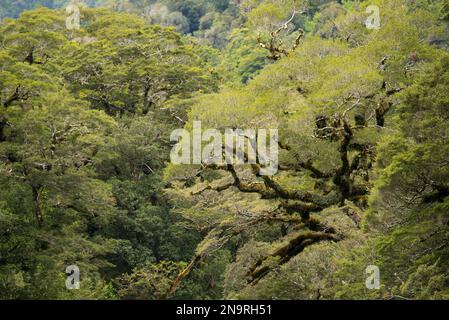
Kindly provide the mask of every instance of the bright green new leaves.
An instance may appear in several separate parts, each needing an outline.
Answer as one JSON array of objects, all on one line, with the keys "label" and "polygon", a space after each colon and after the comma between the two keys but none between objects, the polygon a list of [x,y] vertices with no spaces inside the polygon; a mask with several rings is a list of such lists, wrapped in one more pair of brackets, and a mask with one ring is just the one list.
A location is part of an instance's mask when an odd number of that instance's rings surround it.
[{"label": "bright green new leaves", "polygon": [[[374,293],[376,297],[395,298],[448,299],[447,285],[448,277],[444,274],[447,269],[448,243],[448,178],[449,172],[447,168],[448,140],[447,116],[448,108],[448,93],[444,88],[448,85],[448,55],[443,55],[440,61],[428,66],[425,72],[416,83],[404,92],[403,103],[399,106],[397,119],[400,130],[399,134],[385,139],[380,150],[379,177],[371,198],[371,207],[366,216],[365,228],[377,236],[359,249],[359,257],[352,262],[343,260],[341,275],[346,277],[363,263],[370,262],[362,258],[370,252],[372,260],[379,266],[382,273],[382,291]],[[346,288],[342,288],[339,294],[343,298],[366,297],[367,292],[351,280]]]},{"label": "bright green new leaves", "polygon": [[172,30],[155,27],[145,26],[145,22],[132,16],[104,13],[97,16],[87,11],[86,16],[93,20],[88,20],[86,29],[91,40],[87,43],[73,44],[65,48],[67,55],[73,56],[73,59],[61,61],[67,71],[65,75],[67,80],[71,82],[73,90],[82,98],[87,100],[95,107],[106,111],[108,115],[134,113],[146,114],[150,112],[156,113],[163,103],[174,97],[186,98],[192,93],[198,91],[207,91],[214,88],[214,75],[201,60],[196,52],[196,48],[188,43]]},{"label": "bright green new leaves", "polygon": [[[314,35],[308,34],[295,51],[267,66],[244,86],[229,86],[216,93],[201,97],[192,108],[189,122],[201,120],[203,128],[279,129],[282,150],[280,154],[280,172],[272,178],[253,176],[250,166],[239,167],[233,171],[228,168],[168,167],[166,175],[173,184],[167,193],[182,215],[186,217],[200,230],[209,232],[197,249],[196,260],[208,256],[233,236],[247,239],[238,252],[236,261],[228,268],[226,293],[233,298],[273,298],[396,297],[445,297],[446,278],[441,274],[446,262],[447,222],[443,214],[447,195],[446,157],[447,153],[447,103],[444,65],[428,70],[429,63],[441,60],[446,27],[439,19],[437,7],[425,7],[423,3],[409,4],[404,1],[379,1],[382,27],[378,30],[367,29],[364,24],[367,17],[366,4],[330,4],[321,10],[315,21]],[[288,212],[288,218],[273,218],[271,231],[280,228],[282,234],[272,238],[263,233],[262,243],[249,241],[260,234],[259,226],[269,214],[289,205],[290,200],[302,192],[330,196],[335,192],[343,194],[343,200],[310,210],[316,213],[314,220],[337,229],[340,224],[345,225],[337,246],[314,245],[304,250],[299,239],[313,237],[303,226],[295,227],[294,221],[301,213],[304,224],[304,212],[310,209],[308,197]],[[249,16],[257,33],[257,21],[269,31],[285,19],[285,13],[274,3],[267,1],[258,6],[254,1]],[[378,265],[385,276],[381,292],[371,292],[365,286],[365,269],[370,264]],[[364,210],[368,212],[365,223],[367,236],[359,230]],[[426,78],[416,85],[417,78],[424,74],[436,74],[434,78]],[[277,194],[263,193],[273,185]],[[383,170],[372,170],[377,160]],[[392,269],[403,281],[398,284]],[[326,267],[319,266],[321,259],[326,259]],[[312,271],[304,271],[306,265],[312,265]],[[375,232],[386,233],[377,239]],[[385,141],[378,153],[379,141]],[[324,270],[332,270],[331,274],[323,275]],[[407,206],[424,203],[417,208]],[[431,282],[426,288],[426,278]]]}]

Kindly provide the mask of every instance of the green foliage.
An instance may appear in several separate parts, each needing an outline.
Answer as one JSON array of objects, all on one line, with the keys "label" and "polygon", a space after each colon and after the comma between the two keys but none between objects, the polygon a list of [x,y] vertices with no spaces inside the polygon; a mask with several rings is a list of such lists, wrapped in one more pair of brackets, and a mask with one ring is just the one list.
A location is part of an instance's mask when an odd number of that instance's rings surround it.
[{"label": "green foliage", "polygon": [[172,262],[165,262],[163,261],[157,264],[150,264],[142,268],[136,269],[131,274],[123,276],[119,287],[118,294],[121,299],[153,300],[157,300],[162,298],[170,286],[170,279],[173,278],[182,266]]},{"label": "green foliage", "polygon": [[223,54],[221,67],[226,78],[230,82],[236,82],[247,83],[252,78],[267,64],[266,53],[262,48],[255,46],[256,40],[256,36],[248,29],[235,29],[230,37],[230,41]]},{"label": "green foliage", "polygon": [[[440,60],[427,67],[422,76],[409,88],[403,93],[403,102],[398,109],[399,137],[389,138],[384,141],[381,148],[381,161],[378,168],[380,176],[371,197],[371,209],[366,213],[365,228],[375,235],[368,245],[362,246],[359,250],[360,256],[366,257],[369,251],[373,259],[380,268],[382,279],[382,289],[378,296],[387,298],[394,297],[413,299],[448,299],[448,278],[446,272],[448,265],[448,248],[447,235],[449,231],[447,215],[448,197],[447,144],[448,129],[444,120],[447,116],[448,97],[447,90],[441,89],[449,83],[447,68],[449,60],[445,53]],[[368,297],[361,287],[349,282],[348,288],[342,288],[339,295],[348,298],[364,298]],[[342,274],[347,275],[367,260],[356,258],[351,264],[349,259],[343,263]]]},{"label": "green foliage", "polygon": [[[448,1],[410,0],[343,1],[261,0],[175,0],[141,1],[90,0],[81,10],[81,30],[67,30],[63,6],[69,1],[7,1],[0,5],[0,299],[449,299],[449,219],[448,112],[449,108]],[[170,165],[170,132],[181,127],[188,129],[199,119],[203,128],[280,129],[279,172],[269,177],[256,174],[261,165],[226,166]],[[67,291],[65,269],[76,264],[81,270],[81,289]],[[365,27],[367,5],[378,5],[381,13],[381,29],[371,30]],[[365,285],[367,265],[380,267],[380,290],[369,290]]]},{"label": "green foliage", "polygon": [[[162,194],[161,172],[168,160],[170,145],[163,139],[177,123],[174,112],[186,112],[163,107],[175,101],[187,100],[196,92],[213,90],[216,86],[212,69],[197,53],[203,54],[205,50],[170,29],[146,25],[142,19],[128,14],[116,14],[106,10],[85,9],[83,29],[70,34],[60,13],[46,8],[23,13],[18,20],[7,20],[1,25],[0,120],[0,161],[1,245],[0,250],[1,298],[6,299],[110,299],[124,296],[116,280],[135,269],[169,260],[174,264],[188,260],[199,240],[196,233],[186,233],[183,218],[172,212]],[[65,287],[65,267],[76,264],[81,270],[81,290],[68,291]],[[134,45],[122,46],[131,39]]]},{"label": "green foliage", "polygon": [[[255,166],[239,166],[233,170],[218,168],[212,180],[204,178],[208,171],[200,168],[167,167],[166,176],[176,181],[166,193],[182,215],[186,217],[203,233],[209,232],[197,249],[195,260],[210,255],[236,233],[246,241],[238,248],[236,259],[228,268],[225,284],[225,297],[246,299],[419,298],[445,298],[447,284],[445,275],[447,222],[444,216],[447,174],[444,157],[447,153],[446,113],[447,109],[444,68],[429,69],[430,65],[442,59],[446,25],[439,20],[439,12],[432,5],[428,8],[416,3],[408,5],[401,1],[381,1],[383,27],[376,32],[363,27],[366,6],[346,3],[325,5],[315,16],[315,27],[295,51],[275,63],[267,65],[244,86],[229,85],[219,92],[201,97],[191,109],[190,121],[201,120],[204,128],[279,128],[280,141],[289,148],[280,152],[280,166],[284,168],[273,178],[264,178],[252,174]],[[275,3],[268,1],[249,9],[249,32],[270,32],[289,16]],[[304,239],[312,240],[314,236],[309,224],[310,219],[339,235],[336,244],[315,244],[304,247]],[[278,214],[266,219],[275,225],[277,219],[283,221],[282,233],[274,238],[260,241],[254,226],[265,223],[263,217],[274,212]],[[380,266],[382,282],[380,291],[369,291],[365,285],[367,265]],[[307,209],[287,210],[292,199],[300,199],[308,205],[318,205],[317,216],[299,218]],[[342,122],[351,128],[349,142],[355,149],[344,151],[344,139],[332,133]],[[426,207],[413,210],[405,203],[411,199],[416,202],[424,201]],[[345,170],[345,160],[356,169],[341,179],[337,174]],[[353,197],[344,195],[346,186],[361,193]],[[342,201],[329,200],[333,192],[344,194]],[[419,80],[422,88],[432,88],[427,94],[417,93]],[[420,243],[431,236],[432,247]],[[323,193],[327,200],[316,201],[312,196],[319,198]],[[363,156],[356,149],[362,146],[366,151]],[[418,79],[432,73],[436,78]],[[329,136],[316,134],[322,130],[327,131]],[[324,173],[336,174],[329,180]],[[325,119],[320,128],[317,119]]]},{"label": "green foliage", "polygon": [[206,260],[201,266],[192,273],[188,280],[183,283],[182,287],[176,292],[175,299],[188,299],[192,297],[199,300],[218,300],[223,298],[224,281],[226,268],[232,259],[230,250],[219,250],[212,258]]}]

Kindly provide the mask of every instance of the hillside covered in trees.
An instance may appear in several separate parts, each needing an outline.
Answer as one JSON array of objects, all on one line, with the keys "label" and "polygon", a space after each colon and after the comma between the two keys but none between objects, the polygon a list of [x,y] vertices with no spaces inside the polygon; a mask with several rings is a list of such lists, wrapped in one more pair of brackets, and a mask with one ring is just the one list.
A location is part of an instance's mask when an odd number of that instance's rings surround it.
[{"label": "hillside covered in trees", "polygon": [[[424,299],[449,299],[449,1],[443,0],[132,0],[40,1],[5,0],[0,2],[0,299]],[[274,175],[263,175],[261,161],[248,164],[174,164],[171,157],[175,143],[171,137],[176,129],[190,130],[200,121],[203,129],[278,129],[278,164]],[[77,266],[80,276],[79,288],[67,288],[68,266]],[[378,270],[371,288],[370,270]],[[79,28],[73,28],[73,18],[79,18]],[[249,159],[249,145],[243,156]]]}]

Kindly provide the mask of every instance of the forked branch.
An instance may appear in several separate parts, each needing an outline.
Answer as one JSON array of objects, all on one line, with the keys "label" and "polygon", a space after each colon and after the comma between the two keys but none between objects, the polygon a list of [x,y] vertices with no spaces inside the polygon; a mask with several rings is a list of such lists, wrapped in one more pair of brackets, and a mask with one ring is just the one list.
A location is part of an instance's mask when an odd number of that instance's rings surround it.
[{"label": "forked branch", "polygon": [[272,60],[280,60],[284,56],[288,56],[292,52],[296,50],[299,45],[301,40],[305,33],[303,29],[298,29],[299,34],[296,38],[294,43],[290,49],[284,48],[283,43],[279,36],[282,31],[288,30],[288,26],[294,19],[297,14],[303,14],[304,12],[294,11],[290,19],[285,22],[278,28],[270,33],[270,39],[268,42],[264,42],[260,34],[257,38],[257,41],[260,47],[265,49],[269,51],[268,58]]}]

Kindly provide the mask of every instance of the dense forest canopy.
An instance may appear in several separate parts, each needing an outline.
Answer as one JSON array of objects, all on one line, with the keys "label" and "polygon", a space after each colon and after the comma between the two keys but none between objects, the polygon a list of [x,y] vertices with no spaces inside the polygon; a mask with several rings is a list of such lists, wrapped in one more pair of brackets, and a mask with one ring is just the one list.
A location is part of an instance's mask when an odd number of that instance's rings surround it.
[{"label": "dense forest canopy", "polygon": [[[140,0],[33,1],[7,0],[0,2],[0,299],[449,299],[449,29],[449,2],[445,0],[353,0],[335,1],[293,0]],[[175,143],[169,138],[174,130],[191,128],[199,120],[204,128],[278,129],[279,164],[275,175],[261,175],[261,162],[243,165],[227,164],[174,165],[169,157]],[[66,267],[80,268],[80,289],[68,290]],[[80,9],[80,28],[68,28],[66,6],[70,4]],[[366,282],[371,267],[380,270],[379,286],[373,289]]]}]

